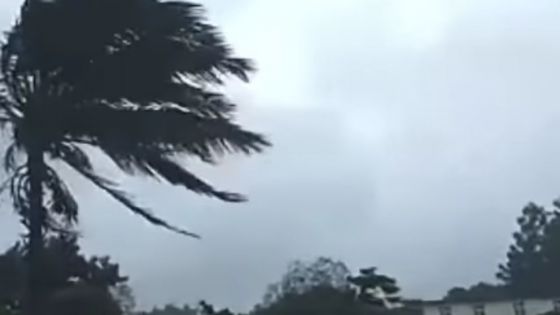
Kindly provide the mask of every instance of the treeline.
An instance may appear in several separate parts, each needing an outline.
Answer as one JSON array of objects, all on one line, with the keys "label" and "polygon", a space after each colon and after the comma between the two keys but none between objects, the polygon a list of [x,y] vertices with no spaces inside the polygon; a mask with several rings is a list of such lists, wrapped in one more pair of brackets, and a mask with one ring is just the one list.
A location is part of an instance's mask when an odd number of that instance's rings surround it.
[{"label": "treeline", "polygon": [[[135,299],[126,276],[122,275],[118,264],[111,261],[110,257],[86,257],[81,251],[75,236],[64,234],[48,237],[42,262],[45,282],[43,286],[48,288],[48,293],[45,314],[70,315],[133,315],[234,315],[230,309],[218,309],[204,301],[194,306],[187,305],[179,306],[169,305],[142,312],[135,311]],[[405,311],[402,304],[396,279],[380,273],[374,268],[365,268],[353,275],[344,263],[327,258],[320,258],[311,262],[296,261],[290,264],[286,272],[279,280],[268,287],[260,303],[253,308],[251,315],[312,314],[340,314],[357,315],[387,312],[389,308]],[[23,313],[23,303],[25,296],[26,267],[25,262],[25,244],[18,242],[0,256],[0,315],[17,315]]]},{"label": "treeline", "polygon": [[[320,258],[310,262],[298,261],[292,262],[278,281],[268,286],[261,301],[247,315],[345,314],[349,315],[380,314],[419,315],[418,304],[401,299],[396,279],[378,272],[377,268],[364,268],[353,274],[344,263],[328,258]],[[45,314],[120,315],[234,315],[228,308],[219,309],[204,301],[196,305],[173,306],[169,305],[142,312],[135,311],[135,300],[126,276],[122,274],[118,264],[108,257],[98,256],[87,257],[81,252],[75,234],[60,233],[49,236],[46,240],[44,254],[40,257],[44,282],[40,284],[49,291]],[[513,242],[508,251],[506,261],[499,265],[495,283],[483,282],[467,287],[455,287],[449,290],[444,298],[449,301],[479,301],[509,298],[551,297],[560,296],[560,226],[560,203],[555,202],[550,209],[531,203],[523,208],[521,216],[517,219],[518,229],[513,235]],[[26,262],[26,243],[17,242],[0,256],[0,315],[17,315],[22,313],[27,275]]]},{"label": "treeline", "polygon": [[[43,274],[41,286],[48,292],[45,314],[70,315],[81,314],[85,315],[90,314],[118,315],[125,313],[131,313],[135,305],[131,288],[127,284],[128,278],[122,275],[118,264],[111,261],[109,257],[86,257],[82,254],[75,235],[69,234],[61,234],[46,238],[45,249],[41,258],[42,274]],[[7,314],[14,315],[22,313],[28,272],[25,261],[26,257],[26,245],[22,242],[18,242],[0,256],[0,314]]]},{"label": "treeline", "polygon": [[[250,311],[248,315],[304,315],[343,314],[347,315],[378,314],[420,314],[420,310],[405,306],[398,294],[400,290],[395,279],[386,275],[378,273],[376,268],[363,268],[356,275],[352,275],[344,263],[328,258],[323,257],[311,262],[296,261],[290,264],[286,272],[277,282],[270,285],[266,291],[261,302]],[[187,305],[180,307],[170,305],[147,312],[142,312],[141,315],[181,315],[214,314],[225,315],[234,314],[228,309],[216,310],[206,302],[201,302],[199,306],[194,308]]]},{"label": "treeline", "polygon": [[448,291],[445,299],[451,301],[471,301],[492,300],[508,298],[522,298],[555,297],[560,296],[560,201],[554,201],[549,209],[531,202],[522,209],[522,214],[517,218],[518,230],[513,233],[513,241],[508,250],[506,261],[498,266],[495,283],[481,282],[467,288],[461,287],[455,287]]}]

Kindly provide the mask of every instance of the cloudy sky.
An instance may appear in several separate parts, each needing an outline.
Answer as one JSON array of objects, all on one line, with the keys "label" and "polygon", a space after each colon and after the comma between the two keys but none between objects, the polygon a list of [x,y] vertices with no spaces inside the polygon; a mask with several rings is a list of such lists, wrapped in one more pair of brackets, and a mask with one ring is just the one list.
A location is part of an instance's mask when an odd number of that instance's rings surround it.
[{"label": "cloudy sky", "polygon": [[[149,226],[82,181],[70,176],[73,187],[83,202],[82,222],[83,240],[87,253],[110,254],[131,277],[140,306],[195,301],[202,298],[243,311],[258,302],[267,284],[278,279],[290,259],[310,259],[322,254],[343,260],[352,268],[374,265],[398,279],[408,297],[437,298],[452,286],[492,279],[498,263],[504,258],[519,209],[530,200],[547,205],[560,194],[560,90],[556,85],[560,80],[560,2],[553,0],[346,0],[207,0],[210,18],[221,27],[239,54],[256,59],[260,70],[250,85],[231,84],[227,91],[241,106],[239,119],[246,125],[268,134],[276,146],[265,155],[249,158],[233,157],[215,169],[193,166],[222,187],[237,189],[250,195],[251,203],[231,206],[145,180],[123,178],[105,160],[98,161],[104,172],[121,179],[142,201],[158,209],[163,216],[205,236],[198,242]],[[7,246],[17,238],[17,222],[5,202],[0,217],[0,245]],[[13,19],[21,0],[0,1],[0,25],[4,30]]]}]

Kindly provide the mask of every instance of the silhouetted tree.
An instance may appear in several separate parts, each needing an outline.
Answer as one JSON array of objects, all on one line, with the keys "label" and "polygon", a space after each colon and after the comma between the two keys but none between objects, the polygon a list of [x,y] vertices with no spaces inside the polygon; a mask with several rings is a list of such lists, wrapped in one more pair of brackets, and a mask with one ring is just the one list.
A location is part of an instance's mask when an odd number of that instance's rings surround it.
[{"label": "silhouetted tree", "polygon": [[119,304],[107,290],[104,290],[100,287],[83,283],[79,283],[55,291],[50,294],[47,300],[44,313],[47,315],[101,315],[122,315],[122,311]]},{"label": "silhouetted tree", "polygon": [[549,212],[548,221],[544,231],[544,236],[542,242],[541,252],[544,257],[544,269],[546,273],[545,281],[543,284],[545,285],[546,295],[556,297],[560,295],[560,210],[560,201],[556,200],[553,204],[555,208],[553,211]]},{"label": "silhouetted tree", "polygon": [[137,314],[142,315],[198,315],[197,309],[190,306],[186,304],[182,307],[178,307],[174,305],[168,304],[161,308],[156,307],[151,310],[151,311],[140,312]]},{"label": "silhouetted tree", "polygon": [[[54,311],[63,311],[57,307],[73,305],[78,305],[87,301],[87,292],[92,292],[91,304],[98,304],[102,301],[106,301],[111,309],[115,303],[115,299],[111,297],[111,289],[126,285],[127,278],[120,274],[119,266],[111,262],[108,257],[96,257],[86,258],[81,253],[74,236],[66,235],[47,238],[45,250],[41,262],[44,279],[49,289],[49,293],[46,299]],[[22,304],[27,273],[24,260],[26,248],[22,243],[17,243],[0,256],[0,304],[0,308],[19,313],[22,309]],[[72,301],[72,297],[79,298],[80,302]],[[105,307],[103,304],[98,307]]]},{"label": "silhouetted tree", "polygon": [[201,315],[235,315],[230,310],[226,308],[216,312],[214,306],[210,304],[203,300],[199,302],[200,311]]},{"label": "silhouetted tree", "polygon": [[372,314],[365,305],[355,298],[353,290],[337,288],[330,286],[317,286],[302,292],[298,292],[288,293],[271,303],[259,305],[251,312],[251,315],[321,315],[325,314],[338,315],[359,315]]},{"label": "silhouetted tree", "polygon": [[269,286],[264,297],[264,304],[270,304],[288,295],[300,294],[311,290],[318,287],[331,287],[336,289],[345,290],[349,289],[347,278],[350,274],[348,269],[344,263],[325,257],[321,257],[310,263],[300,261],[295,261],[290,264],[287,271],[282,277],[280,281]]},{"label": "silhouetted tree", "polygon": [[397,295],[399,289],[395,279],[376,273],[374,268],[362,269],[359,275],[352,277],[348,269],[344,263],[323,257],[309,263],[298,261],[290,264],[288,270],[282,277],[280,281],[269,286],[262,303],[256,306],[251,315],[297,315],[330,314],[335,315],[396,314],[419,314],[418,310],[400,308],[389,312],[387,306],[398,306],[389,304],[400,301]]},{"label": "silhouetted tree", "polygon": [[398,295],[400,288],[398,287],[395,279],[385,275],[377,273],[377,268],[373,267],[361,269],[358,274],[360,275],[348,277],[348,281],[359,289],[358,298],[364,302],[375,306],[386,307],[391,307],[391,305],[399,302],[400,298]]},{"label": "silhouetted tree", "polygon": [[[522,214],[517,220],[520,229],[513,234],[514,244],[511,245],[507,254],[507,260],[505,264],[500,264],[497,276],[507,287],[511,294],[517,297],[540,296],[550,294],[546,284],[549,280],[549,271],[546,267],[547,264],[543,249],[543,245],[546,238],[545,234],[551,231],[547,228],[549,221],[549,215],[544,207],[539,206],[533,203],[530,203],[522,209]],[[554,268],[559,269],[560,265]]]},{"label": "silhouetted tree", "polygon": [[152,223],[186,235],[197,236],[156,217],[150,210],[138,205],[111,180],[98,174],[91,164],[88,146],[102,152],[127,174],[154,177],[195,192],[230,202],[244,201],[244,196],[216,189],[187,170],[176,158],[180,156],[194,156],[207,163],[215,163],[220,156],[233,152],[250,153],[259,152],[269,144],[261,135],[247,131],[233,122],[235,107],[216,87],[224,83],[224,77],[231,76],[246,80],[253,68],[249,60],[235,57],[216,28],[206,22],[201,6],[189,2],[146,0],[53,0],[49,1],[25,0],[20,17],[9,33],[2,49],[1,67],[0,120],[11,142],[5,152],[4,165],[10,176],[8,183],[15,208],[29,232],[31,306],[39,308],[44,285],[39,264],[45,230],[64,229],[78,221],[78,204],[56,171],[53,162],[58,161],[65,163],[130,210]]},{"label": "silhouetted tree", "polygon": [[123,315],[133,315],[135,310],[136,304],[136,300],[133,293],[132,288],[126,283],[119,283],[110,289],[111,294],[118,304],[122,311]]}]

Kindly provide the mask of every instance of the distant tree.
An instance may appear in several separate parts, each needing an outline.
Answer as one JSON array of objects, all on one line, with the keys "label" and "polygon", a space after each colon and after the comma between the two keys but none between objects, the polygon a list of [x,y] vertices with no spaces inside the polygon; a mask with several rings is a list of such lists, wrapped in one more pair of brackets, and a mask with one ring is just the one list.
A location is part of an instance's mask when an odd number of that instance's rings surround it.
[{"label": "distant tree", "polygon": [[482,301],[497,300],[502,299],[508,297],[508,293],[506,288],[504,285],[496,284],[492,284],[481,282],[468,288],[458,287],[453,288],[449,290],[444,298],[444,300],[451,302],[471,302]]},{"label": "distant tree", "polygon": [[218,311],[215,311],[215,310],[214,306],[210,304],[203,300],[199,302],[200,311],[201,315],[235,315],[227,308],[225,308]]},{"label": "distant tree", "polygon": [[138,312],[139,315],[200,315],[196,308],[194,308],[186,304],[181,307],[178,307],[174,305],[168,304],[161,308],[156,307],[149,311]]},{"label": "distant tree", "polygon": [[310,263],[299,261],[295,261],[290,264],[287,271],[282,277],[280,281],[269,286],[264,297],[264,303],[269,304],[279,300],[286,296],[304,293],[318,287],[329,287],[344,291],[349,289],[349,284],[346,278],[351,274],[344,263],[325,257],[321,257]]},{"label": "distant tree", "polygon": [[124,315],[130,315],[134,314],[135,309],[136,305],[136,301],[131,287],[126,283],[119,283],[110,290],[113,297],[119,305]]},{"label": "distant tree", "polygon": [[371,314],[366,306],[358,300],[357,300],[353,291],[348,289],[342,289],[329,286],[318,286],[299,293],[289,293],[271,303],[257,306],[251,313],[251,315],[322,315],[326,314],[331,315],[362,315]]},{"label": "distant tree", "polygon": [[397,286],[396,279],[382,274],[378,274],[375,267],[361,269],[358,274],[360,275],[348,277],[348,281],[353,285],[357,287],[359,291],[358,295],[359,299],[366,303],[376,306],[386,307],[390,307],[394,304],[400,302],[400,298],[398,294],[401,289]]},{"label": "distant tree", "polygon": [[235,314],[226,308],[216,311],[214,306],[210,304],[205,301],[201,301],[198,303],[198,307],[192,307],[187,304],[181,307],[176,306],[171,304],[166,305],[161,308],[154,308],[150,311],[145,311],[136,313],[139,315],[233,315]]},{"label": "distant tree", "polygon": [[550,219],[550,215],[545,208],[532,203],[530,203],[522,209],[522,214],[517,220],[520,229],[513,234],[514,242],[508,250],[506,263],[499,265],[498,279],[502,281],[506,286],[510,294],[517,297],[539,296],[551,294],[550,287],[547,283],[551,280],[550,267],[560,271],[560,265],[553,266],[547,261],[550,254],[548,251],[557,252],[560,247],[544,249],[545,243],[551,244],[560,241],[555,238],[551,239],[554,234],[552,227],[556,227],[558,224],[549,225]]},{"label": "distant tree", "polygon": [[544,231],[544,236],[542,242],[541,252],[544,257],[544,269],[546,273],[544,285],[547,295],[557,297],[555,296],[560,296],[560,201],[556,200],[553,204],[555,208],[549,213],[549,217],[547,225]]},{"label": "distant tree", "polygon": [[363,305],[355,298],[355,294],[347,280],[350,274],[349,270],[344,263],[323,256],[311,262],[297,261],[290,263],[286,272],[279,281],[269,286],[261,304],[257,305],[250,315],[289,315],[341,314],[354,315],[360,314]]},{"label": "distant tree", "polygon": [[[118,265],[111,262],[108,257],[92,257],[88,259],[82,255],[75,236],[64,234],[58,236],[54,236],[47,239],[45,250],[41,262],[44,274],[44,279],[49,290],[48,300],[51,307],[61,307],[71,302],[72,297],[79,298],[80,302],[74,305],[84,303],[87,299],[87,292],[92,293],[92,304],[98,304],[104,301],[111,304],[110,309],[116,303],[109,293],[111,289],[126,283],[127,278],[121,275]],[[25,255],[26,248],[23,244],[18,242],[0,256],[0,304],[0,308],[14,312],[21,312],[27,273],[25,265]]]},{"label": "distant tree", "polygon": [[280,281],[270,286],[264,297],[263,302],[255,307],[250,315],[354,315],[377,314],[389,314],[393,315],[410,314],[416,315],[420,314],[417,310],[400,308],[388,312],[387,306],[400,300],[397,294],[399,290],[395,279],[375,272],[375,268],[362,269],[358,276],[351,276],[350,272],[344,263],[328,258],[322,257],[310,263],[297,261],[289,265],[288,271],[283,275]]}]

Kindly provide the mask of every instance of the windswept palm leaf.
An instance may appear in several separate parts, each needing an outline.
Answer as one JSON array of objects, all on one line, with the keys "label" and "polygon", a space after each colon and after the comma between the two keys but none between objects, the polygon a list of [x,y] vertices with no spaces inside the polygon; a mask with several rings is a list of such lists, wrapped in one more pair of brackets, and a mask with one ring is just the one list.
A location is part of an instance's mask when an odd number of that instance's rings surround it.
[{"label": "windswept palm leaf", "polygon": [[[245,201],[242,195],[217,189],[187,170],[177,157],[194,156],[207,163],[216,163],[218,158],[230,153],[257,154],[270,144],[263,136],[243,129],[233,121],[236,105],[223,95],[219,87],[229,75],[246,81],[253,68],[251,60],[235,57],[216,28],[206,22],[201,5],[186,2],[149,0],[64,0],[38,1],[26,0],[22,8],[20,19],[8,34],[1,55],[0,120],[13,141],[5,155],[4,166],[11,173],[10,190],[16,210],[21,214],[25,224],[29,224],[30,198],[29,170],[24,157],[33,149],[39,148],[48,159],[62,161],[132,211],[153,224],[190,236],[198,236],[161,220],[149,210],[135,204],[130,196],[113,183],[96,172],[83,146],[94,147],[105,153],[120,169],[129,174],[140,174],[162,179],[171,184],[182,186],[191,191],[229,202]],[[78,206],[69,189],[51,166],[46,164],[42,173],[44,226],[51,229],[70,226],[77,222]]]}]

